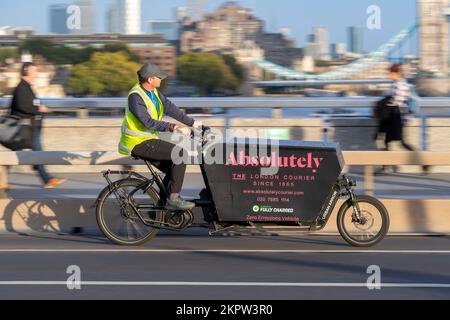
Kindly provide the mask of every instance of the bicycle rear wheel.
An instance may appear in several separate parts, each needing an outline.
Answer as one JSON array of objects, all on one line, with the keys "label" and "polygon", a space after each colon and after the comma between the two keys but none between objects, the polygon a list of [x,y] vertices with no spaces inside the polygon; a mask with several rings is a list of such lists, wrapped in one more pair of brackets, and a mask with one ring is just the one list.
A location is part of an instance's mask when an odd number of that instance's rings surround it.
[{"label": "bicycle rear wheel", "polygon": [[[96,216],[99,227],[103,233],[108,239],[117,244],[134,246],[142,244],[156,236],[159,231],[158,224],[163,222],[163,211],[143,212],[141,214],[144,220],[154,221],[154,226],[149,226],[145,224],[132,208],[128,200],[128,195],[133,191],[143,186],[143,181],[136,179],[126,179],[116,182],[110,187],[106,187],[99,196],[99,200],[96,209]],[[132,199],[133,204],[136,206],[144,204],[157,207],[159,200],[159,194],[152,188],[150,188],[144,193],[142,189],[135,193]]]}]

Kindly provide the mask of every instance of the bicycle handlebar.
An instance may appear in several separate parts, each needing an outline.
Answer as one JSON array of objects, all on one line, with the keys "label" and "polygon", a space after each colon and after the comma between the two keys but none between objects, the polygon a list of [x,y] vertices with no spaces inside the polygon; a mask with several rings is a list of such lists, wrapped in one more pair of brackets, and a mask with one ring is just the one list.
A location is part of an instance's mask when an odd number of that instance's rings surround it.
[{"label": "bicycle handlebar", "polygon": [[191,138],[194,139],[200,136],[201,138],[200,140],[202,143],[203,146],[208,140],[205,136],[207,136],[210,131],[211,133],[211,128],[203,125],[201,131],[197,129],[193,128],[191,131]]}]

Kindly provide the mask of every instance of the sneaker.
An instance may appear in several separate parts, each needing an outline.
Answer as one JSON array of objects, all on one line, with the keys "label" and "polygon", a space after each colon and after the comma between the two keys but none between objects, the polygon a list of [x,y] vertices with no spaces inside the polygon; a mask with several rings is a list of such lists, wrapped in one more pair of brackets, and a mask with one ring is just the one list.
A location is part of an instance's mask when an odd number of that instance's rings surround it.
[{"label": "sneaker", "polygon": [[426,175],[430,174],[431,166],[429,165],[423,165],[422,168],[422,175]]},{"label": "sneaker", "polygon": [[167,210],[176,211],[181,210],[179,211],[184,211],[193,209],[196,205],[192,202],[186,201],[179,197],[173,200],[167,200],[166,207]]},{"label": "sneaker", "polygon": [[45,184],[43,188],[46,189],[52,189],[66,182],[66,179],[59,179],[53,178],[46,184]]},{"label": "sneaker", "polygon": [[393,174],[397,173],[398,169],[397,166],[386,166],[374,172],[375,176],[381,176],[386,175]]}]

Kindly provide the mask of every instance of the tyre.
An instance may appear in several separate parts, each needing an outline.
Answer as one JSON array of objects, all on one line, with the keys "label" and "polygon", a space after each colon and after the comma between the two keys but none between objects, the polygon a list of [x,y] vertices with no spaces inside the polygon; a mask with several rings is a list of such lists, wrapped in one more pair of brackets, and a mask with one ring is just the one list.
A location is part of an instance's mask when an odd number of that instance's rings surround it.
[{"label": "tyre", "polygon": [[357,223],[354,218],[354,210],[350,200],[344,203],[339,210],[337,218],[337,224],[339,232],[345,241],[351,245],[357,247],[371,247],[383,240],[389,229],[390,220],[388,212],[384,205],[376,198],[369,196],[357,196],[356,200],[360,208],[362,221]]},{"label": "tyre", "polygon": [[[133,179],[127,179],[116,182],[111,186],[106,187],[100,194],[96,209],[96,218],[100,229],[107,238],[116,244],[135,246],[140,245],[155,237],[160,230],[156,227],[148,226],[144,224],[129,204],[127,198],[130,193],[143,184],[143,180]],[[140,190],[134,194],[133,201],[134,205],[157,205],[159,201],[159,194],[152,188],[150,188],[144,193]],[[151,213],[142,211],[141,215],[146,219],[157,221],[156,226],[163,221],[163,211],[158,211]]]}]

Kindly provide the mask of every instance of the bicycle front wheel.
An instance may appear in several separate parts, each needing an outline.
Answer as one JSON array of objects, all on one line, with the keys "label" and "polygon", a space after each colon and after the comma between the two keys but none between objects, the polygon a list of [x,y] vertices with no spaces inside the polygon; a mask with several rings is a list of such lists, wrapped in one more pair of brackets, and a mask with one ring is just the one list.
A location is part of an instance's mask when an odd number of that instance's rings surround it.
[{"label": "bicycle front wheel", "polygon": [[373,246],[383,240],[389,229],[390,220],[388,212],[384,205],[376,198],[369,196],[358,196],[356,200],[359,206],[361,218],[359,222],[357,221],[353,207],[349,201],[343,204],[338,213],[337,222],[338,229],[343,239],[351,245],[357,247],[368,247]]},{"label": "bicycle front wheel", "polygon": [[[145,224],[132,208],[127,196],[133,191],[143,186],[142,180],[134,179],[126,179],[115,183],[110,187],[106,187],[100,195],[96,210],[97,221],[100,229],[107,238],[116,244],[134,246],[142,244],[156,236],[159,231],[158,224],[163,222],[163,211],[156,211],[142,212],[141,215],[144,220],[154,221],[153,226],[149,226]],[[142,189],[135,193],[131,201],[134,206],[144,205],[157,206],[159,201],[159,195],[154,189],[150,188],[144,193]]]}]

